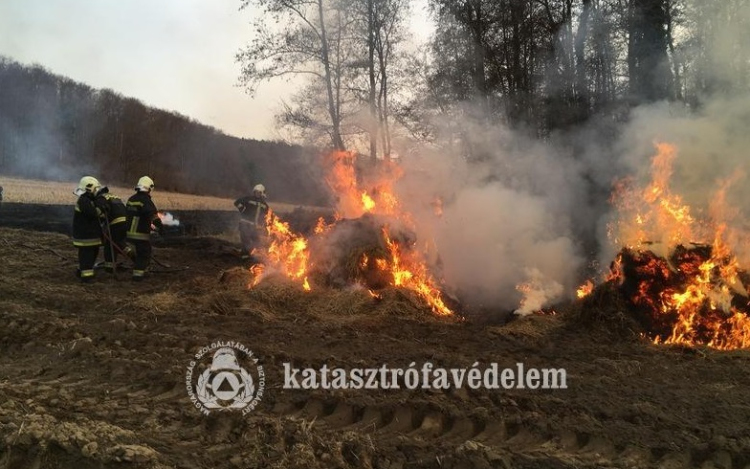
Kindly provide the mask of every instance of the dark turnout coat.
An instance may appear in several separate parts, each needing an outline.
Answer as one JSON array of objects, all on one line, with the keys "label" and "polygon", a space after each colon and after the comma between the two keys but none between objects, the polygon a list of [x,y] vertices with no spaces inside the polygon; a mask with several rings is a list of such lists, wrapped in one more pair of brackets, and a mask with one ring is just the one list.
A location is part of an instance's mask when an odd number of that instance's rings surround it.
[{"label": "dark turnout coat", "polygon": [[89,247],[100,246],[102,243],[102,235],[100,223],[100,218],[103,212],[96,206],[94,194],[84,193],[78,199],[75,208],[73,223],[73,244],[77,247]]},{"label": "dark turnout coat", "polygon": [[127,214],[127,224],[128,228],[127,235],[127,239],[138,241],[148,241],[150,237],[152,223],[157,229],[161,230],[162,226],[161,220],[158,216],[158,211],[148,192],[138,191],[128,199],[126,206]]},{"label": "dark turnout coat", "polygon": [[127,216],[126,206],[120,198],[110,193],[106,189],[100,191],[96,198],[96,203],[97,207],[104,212],[110,225],[114,225],[126,222]]},{"label": "dark turnout coat", "polygon": [[266,201],[261,197],[249,196],[238,198],[234,203],[241,215],[241,222],[250,223],[258,227],[265,226],[265,218],[269,210],[269,207]]}]

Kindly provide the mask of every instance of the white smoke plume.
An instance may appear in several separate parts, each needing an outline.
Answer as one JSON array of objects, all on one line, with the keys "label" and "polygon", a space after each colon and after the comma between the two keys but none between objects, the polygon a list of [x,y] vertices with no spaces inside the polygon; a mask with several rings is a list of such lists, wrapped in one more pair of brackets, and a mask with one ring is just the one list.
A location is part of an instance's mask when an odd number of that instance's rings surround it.
[{"label": "white smoke plume", "polygon": [[179,226],[180,224],[180,220],[174,217],[174,215],[169,212],[165,212],[161,213],[160,211],[159,216],[163,225],[168,226]]},{"label": "white smoke plume", "polygon": [[[420,238],[433,240],[439,256],[440,272],[450,290],[462,299],[468,299],[473,307],[511,312],[517,308],[524,296],[536,298],[525,303],[526,308],[538,309],[565,298],[564,291],[574,291],[578,273],[583,261],[579,246],[574,240],[570,215],[583,199],[579,165],[572,159],[553,154],[545,145],[537,144],[507,132],[486,133],[477,127],[475,145],[484,145],[488,158],[483,163],[470,163],[455,155],[434,153],[406,159],[407,169],[399,187],[408,210],[416,215]],[[442,214],[436,217],[433,206],[424,203],[437,196],[442,202]],[[528,287],[523,294],[518,287],[522,284]],[[410,196],[421,192],[421,197]]]}]

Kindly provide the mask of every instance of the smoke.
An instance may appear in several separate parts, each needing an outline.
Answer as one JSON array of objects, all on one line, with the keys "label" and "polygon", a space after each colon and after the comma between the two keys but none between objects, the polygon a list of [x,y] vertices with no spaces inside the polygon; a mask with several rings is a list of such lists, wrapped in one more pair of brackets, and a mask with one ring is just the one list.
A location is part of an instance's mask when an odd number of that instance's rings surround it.
[{"label": "smoke", "polygon": [[[505,130],[487,129],[476,126],[469,134],[475,149],[480,149],[487,158],[482,162],[470,162],[452,154],[432,153],[405,160],[407,169],[399,187],[402,193],[413,194],[423,190],[422,198],[406,195],[401,199],[411,204],[406,208],[416,216],[420,238],[433,240],[440,258],[434,262],[439,265],[446,284],[460,298],[471,301],[471,306],[511,311],[517,308],[524,296],[530,299],[524,305],[537,309],[564,298],[564,292],[574,290],[578,270],[582,264],[581,246],[575,242],[570,215],[584,197],[580,166],[574,159],[554,153],[544,144],[536,143]],[[442,214],[437,216],[432,206],[423,200],[436,197],[442,201]]]},{"label": "smoke", "polygon": [[[639,186],[643,188],[651,177],[650,160],[656,152],[655,143],[662,142],[676,146],[676,154],[669,183],[672,193],[679,195],[697,220],[708,221],[712,224],[698,227],[699,239],[683,240],[689,242],[711,243],[718,224],[727,224],[726,241],[745,266],[750,260],[750,249],[747,244],[750,192],[747,178],[750,174],[748,151],[750,147],[750,31],[750,4],[746,2],[701,2],[697,1],[687,2],[685,23],[693,34],[685,39],[678,59],[689,62],[683,77],[682,90],[688,105],[664,102],[639,107],[633,110],[613,149],[618,167],[625,174],[632,175]],[[599,222],[602,247],[601,259],[611,259],[618,248],[606,239],[604,225],[617,218],[618,214],[611,212]]]},{"label": "smoke", "polygon": [[167,212],[161,213],[160,211],[159,216],[163,225],[168,226],[180,226],[180,220],[174,217],[174,215],[169,212]]},{"label": "smoke", "polygon": [[[0,95],[7,106],[0,110],[0,172],[26,177],[60,181],[75,181],[83,174],[96,173],[98,167],[81,154],[79,147],[67,134],[76,129],[76,121],[69,116],[70,108],[64,109],[60,104],[63,93],[72,93],[71,89],[83,87],[62,79],[55,78],[40,66],[26,67],[0,56],[0,75],[4,87]],[[86,130],[91,135],[96,133],[100,124],[90,121]],[[75,103],[81,108],[87,103]]]},{"label": "smoke", "polygon": [[[750,142],[750,10],[747,2],[694,2],[690,3],[684,20],[693,35],[683,37],[672,59],[683,61],[678,84],[686,104],[659,102],[632,108],[625,122],[595,118],[583,128],[556,134],[542,143],[504,127],[463,122],[437,123],[436,127],[460,132],[462,143],[483,161],[468,162],[455,151],[424,151],[421,155],[403,159],[407,169],[399,189],[420,227],[419,236],[434,241],[439,258],[432,260],[450,290],[483,306],[526,313],[574,295],[576,286],[587,276],[584,267],[609,264],[620,247],[612,243],[606,227],[619,216],[609,202],[614,182],[628,176],[643,188],[649,180],[656,142],[671,143],[678,149],[670,186],[700,217],[719,214],[735,234],[727,238],[734,251],[750,261],[750,249],[742,243],[748,230],[750,187],[747,182]],[[442,216],[436,216],[429,200],[437,196],[442,202]],[[717,210],[716,197],[720,188],[726,189],[726,203]],[[481,115],[481,111],[471,110],[466,115]],[[443,136],[445,142],[455,142],[452,136]]]}]

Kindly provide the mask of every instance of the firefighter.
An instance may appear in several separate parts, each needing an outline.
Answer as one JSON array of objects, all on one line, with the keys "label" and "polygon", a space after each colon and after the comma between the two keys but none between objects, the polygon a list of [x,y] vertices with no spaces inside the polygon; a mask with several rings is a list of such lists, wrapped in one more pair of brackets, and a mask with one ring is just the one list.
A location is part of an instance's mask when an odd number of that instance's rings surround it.
[{"label": "firefighter", "polygon": [[96,178],[89,176],[83,176],[80,181],[74,193],[79,196],[75,208],[73,223],[73,244],[78,250],[79,269],[78,274],[81,281],[88,284],[94,280],[94,267],[102,241],[102,235],[100,222],[103,212],[95,204],[96,194],[101,186]]},{"label": "firefighter", "polygon": [[142,281],[151,260],[152,249],[150,239],[152,224],[159,232],[163,232],[163,226],[156,207],[151,198],[151,193],[154,188],[154,182],[150,177],[144,176],[139,179],[135,189],[136,193],[128,199],[126,206],[127,212],[127,238],[135,247],[134,265],[132,276],[133,281]]},{"label": "firefighter", "polygon": [[269,209],[266,199],[265,187],[261,184],[257,184],[253,189],[252,194],[238,199],[234,202],[234,206],[238,209],[241,215],[239,223],[239,230],[243,252],[242,259],[250,259],[253,251],[260,243],[262,235],[265,229],[265,219]]},{"label": "firefighter", "polygon": [[120,198],[110,193],[108,187],[103,187],[96,193],[96,205],[105,215],[102,230],[104,241],[104,263],[105,271],[113,273],[117,261],[118,253],[127,256],[131,255],[130,249],[126,242],[127,230],[127,213],[125,205]]}]

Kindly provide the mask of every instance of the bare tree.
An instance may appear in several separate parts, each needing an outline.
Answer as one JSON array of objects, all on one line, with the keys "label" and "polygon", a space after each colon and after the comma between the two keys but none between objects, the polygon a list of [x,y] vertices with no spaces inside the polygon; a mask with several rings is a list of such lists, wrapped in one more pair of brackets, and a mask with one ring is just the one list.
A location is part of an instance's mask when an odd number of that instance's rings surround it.
[{"label": "bare tree", "polygon": [[[242,0],[242,8],[254,6],[264,12],[255,23],[257,36],[249,46],[237,54],[237,60],[242,64],[241,81],[251,95],[255,92],[259,83],[279,77],[294,75],[309,75],[323,82],[327,100],[327,110],[331,128],[331,142],[333,147],[341,150],[345,149],[341,131],[341,119],[339,91],[340,76],[336,76],[335,64],[332,60],[332,54],[338,54],[336,50],[332,51],[329,13],[325,0]],[[269,18],[275,18],[275,24],[269,25]]]},{"label": "bare tree", "polygon": [[375,40],[376,31],[375,4],[376,0],[367,0],[367,26],[366,33],[367,37],[368,59],[369,95],[368,99],[369,103],[370,119],[369,128],[370,126],[370,156],[374,163],[377,158],[377,150],[378,126],[376,117],[377,113],[376,94],[376,85]]},{"label": "bare tree", "polygon": [[[400,48],[406,37],[407,16],[409,9],[409,0],[368,0],[361,2],[351,2],[350,9],[354,23],[351,33],[352,44],[356,58],[350,62],[352,82],[349,89],[361,102],[366,108],[367,117],[361,127],[367,134],[370,156],[373,162],[381,155],[386,159],[390,157],[391,148],[390,109],[392,97],[392,68],[398,61]],[[365,112],[360,113],[363,117]]]},{"label": "bare tree", "polygon": [[391,97],[393,89],[391,85],[393,76],[392,66],[397,65],[400,57],[398,49],[405,39],[405,25],[407,16],[410,10],[409,0],[379,0],[377,4],[377,27],[375,31],[375,48],[377,56],[379,75],[379,82],[378,103],[380,130],[384,159],[390,159],[392,142],[390,118]]}]

